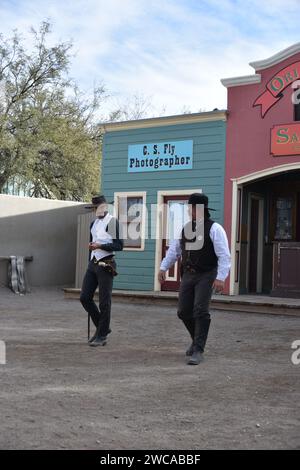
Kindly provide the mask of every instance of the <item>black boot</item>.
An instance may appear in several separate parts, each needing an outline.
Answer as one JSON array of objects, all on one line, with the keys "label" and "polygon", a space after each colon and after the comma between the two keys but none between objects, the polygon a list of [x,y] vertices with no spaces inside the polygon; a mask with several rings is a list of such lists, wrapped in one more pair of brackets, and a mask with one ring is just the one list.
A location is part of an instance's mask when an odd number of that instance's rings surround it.
[{"label": "black boot", "polygon": [[89,346],[94,347],[101,346],[105,346],[107,342],[107,337],[97,336],[99,335],[97,335],[94,341],[90,343],[89,342]]},{"label": "black boot", "polygon": [[[193,341],[194,336],[195,321],[192,317],[191,319],[182,318],[182,320],[192,339]],[[193,352],[193,342],[192,342],[188,349],[186,351],[186,356],[192,356]]]},{"label": "black boot", "polygon": [[189,365],[198,365],[203,359],[203,354],[205,347],[206,343],[211,320],[206,318],[195,318],[195,332],[193,346],[194,344],[193,353],[188,362]]},{"label": "black boot", "polygon": [[[107,335],[105,336],[103,336],[100,334],[99,327],[98,327],[96,332],[94,336],[95,336],[95,339],[93,341],[89,342],[89,346],[94,347],[101,346],[105,346],[107,342]],[[109,329],[107,334],[111,333],[111,330]]]},{"label": "black boot", "polygon": [[88,341],[88,343],[91,343],[96,339],[97,335],[97,329],[94,334]]},{"label": "black boot", "polygon": [[[96,328],[95,334],[89,339],[88,343],[90,343],[94,342],[97,337],[97,330]],[[109,329],[108,332],[109,335],[111,333],[111,329]]]},{"label": "black boot", "polygon": [[93,342],[96,338],[97,334],[97,330],[99,323],[99,312],[97,315],[95,311],[90,311],[89,315],[92,320],[93,323],[96,328],[96,330],[94,334],[88,341],[88,343],[89,343]]},{"label": "black boot", "polygon": [[203,359],[203,353],[199,351],[195,350],[194,351],[190,358],[188,362],[188,365],[198,365]]},{"label": "black boot", "polygon": [[194,346],[193,342],[192,342],[188,349],[186,351],[186,356],[192,356],[194,350]]}]

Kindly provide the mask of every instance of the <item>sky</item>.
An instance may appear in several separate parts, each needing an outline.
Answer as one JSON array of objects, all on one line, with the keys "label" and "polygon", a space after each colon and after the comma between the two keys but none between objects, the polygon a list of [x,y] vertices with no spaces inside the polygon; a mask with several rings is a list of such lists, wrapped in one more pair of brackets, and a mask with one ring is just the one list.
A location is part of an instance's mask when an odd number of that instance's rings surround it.
[{"label": "sky", "polygon": [[254,70],[248,62],[264,59],[295,43],[300,42],[299,24],[300,0],[114,0],[0,0],[0,32],[8,38],[15,28],[27,38],[31,26],[37,29],[42,21],[49,20],[52,24],[51,41],[73,41],[70,73],[82,90],[90,94],[95,84],[105,84],[109,97],[103,104],[103,116],[123,103],[131,101],[133,96],[143,97],[148,103],[147,116],[180,114],[186,112],[210,111],[215,108],[227,109],[226,89],[220,82],[221,78],[253,74]]}]

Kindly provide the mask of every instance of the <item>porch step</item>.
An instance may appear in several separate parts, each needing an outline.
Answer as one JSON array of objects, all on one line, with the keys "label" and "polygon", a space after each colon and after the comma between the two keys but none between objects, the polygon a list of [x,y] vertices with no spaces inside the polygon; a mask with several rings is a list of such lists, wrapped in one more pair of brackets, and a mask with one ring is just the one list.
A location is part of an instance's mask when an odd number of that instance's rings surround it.
[{"label": "porch step", "polygon": [[[224,295],[213,295],[211,303],[211,308],[217,310],[253,313],[275,314],[279,315],[300,316],[300,299],[283,298],[255,295],[238,295],[234,296]],[[113,299],[117,301],[128,302],[143,304],[160,304],[177,306],[178,292],[133,291],[121,290],[113,290]],[[80,293],[80,289],[76,288],[64,288],[64,297],[67,299],[79,299]]]}]

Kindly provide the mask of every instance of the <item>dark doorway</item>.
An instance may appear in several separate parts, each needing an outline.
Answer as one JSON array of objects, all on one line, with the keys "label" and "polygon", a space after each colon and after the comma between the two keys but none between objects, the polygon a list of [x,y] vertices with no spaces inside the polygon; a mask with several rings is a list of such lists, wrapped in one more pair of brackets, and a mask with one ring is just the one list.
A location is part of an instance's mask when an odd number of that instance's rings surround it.
[{"label": "dark doorway", "polygon": [[249,292],[252,293],[257,291],[257,272],[258,250],[258,232],[259,210],[259,199],[251,199],[251,203],[250,226],[250,236],[249,271]]}]

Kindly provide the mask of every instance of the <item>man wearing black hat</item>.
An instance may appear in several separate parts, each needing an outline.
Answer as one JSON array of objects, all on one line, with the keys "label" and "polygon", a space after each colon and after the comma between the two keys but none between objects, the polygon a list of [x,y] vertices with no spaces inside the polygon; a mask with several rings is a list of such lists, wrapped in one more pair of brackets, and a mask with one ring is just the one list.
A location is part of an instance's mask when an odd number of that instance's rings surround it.
[{"label": "man wearing black hat", "polygon": [[208,197],[201,193],[194,193],[189,197],[188,204],[190,220],[183,228],[179,237],[172,242],[166,255],[161,264],[158,278],[160,282],[165,282],[166,272],[181,256],[181,281],[179,293],[178,312],[178,317],[182,320],[192,339],[192,344],[185,353],[189,357],[188,364],[198,365],[202,360],[211,320],[209,310],[209,304],[213,289],[217,292],[223,292],[225,280],[230,270],[230,255],[226,233],[222,226],[211,220],[209,210],[215,210],[208,207]]},{"label": "man wearing black hat", "polygon": [[[89,249],[91,253],[88,267],[83,282],[80,298],[81,303],[90,316],[96,328],[95,334],[89,341],[90,346],[104,346],[107,340],[107,336],[110,332],[111,298],[112,294],[113,278],[116,274],[116,264],[114,258],[114,252],[123,250],[123,242],[120,238],[118,221],[108,213],[108,209],[106,200],[104,196],[96,196],[92,198],[92,205],[86,207],[95,209],[96,218],[92,223],[90,227],[90,238]],[[97,286],[99,290],[99,310],[93,299]]]}]

